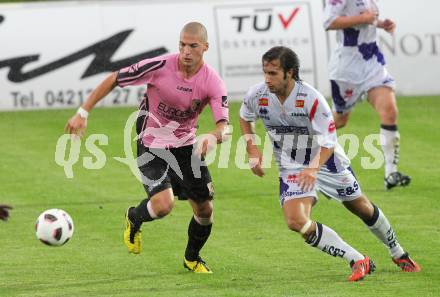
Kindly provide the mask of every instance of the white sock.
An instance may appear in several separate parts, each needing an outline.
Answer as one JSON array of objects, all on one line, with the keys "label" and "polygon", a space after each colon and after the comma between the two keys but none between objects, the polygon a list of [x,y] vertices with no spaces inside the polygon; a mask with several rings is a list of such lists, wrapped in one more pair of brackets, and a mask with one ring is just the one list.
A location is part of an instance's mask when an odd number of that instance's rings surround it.
[{"label": "white sock", "polygon": [[306,242],[312,246],[334,257],[340,257],[345,259],[349,263],[364,259],[364,256],[344,241],[342,239],[335,231],[325,225],[316,222],[316,231],[314,235],[309,238]]},{"label": "white sock", "polygon": [[401,257],[404,253],[403,249],[399,243],[395,234],[388,220],[385,216],[381,210],[374,205],[375,210],[374,211],[372,222],[366,222],[370,230],[379,240],[383,242],[386,247],[387,247],[392,258],[397,258]]},{"label": "white sock", "polygon": [[400,135],[398,130],[393,131],[382,128],[380,130],[380,134],[381,146],[384,154],[385,164],[385,177],[388,177],[392,173],[397,171],[397,167],[399,159],[400,145],[399,143],[400,139]]}]

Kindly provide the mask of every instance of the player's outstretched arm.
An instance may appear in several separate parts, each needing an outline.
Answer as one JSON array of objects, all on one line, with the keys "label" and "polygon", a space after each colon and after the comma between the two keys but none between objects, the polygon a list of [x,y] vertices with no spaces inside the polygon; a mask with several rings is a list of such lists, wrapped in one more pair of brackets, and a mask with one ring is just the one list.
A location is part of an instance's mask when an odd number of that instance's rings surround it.
[{"label": "player's outstretched arm", "polygon": [[83,136],[87,125],[88,112],[102,99],[116,87],[117,83],[116,81],[117,77],[117,73],[115,72],[111,74],[95,88],[88,98],[82,105],[78,110],[76,114],[69,119],[65,127],[65,132],[71,134]]},{"label": "player's outstretched arm", "polygon": [[377,12],[373,10],[367,10],[362,13],[358,15],[350,16],[338,16],[327,28],[327,30],[336,30],[349,28],[358,25],[370,24],[374,24],[377,20]]},{"label": "player's outstretched arm", "polygon": [[255,131],[253,126],[253,122],[249,122],[242,118],[240,118],[240,124],[242,135],[244,135],[246,139],[246,149],[248,154],[250,167],[253,173],[261,178],[265,174],[262,168],[262,154],[258,148],[255,144]]}]

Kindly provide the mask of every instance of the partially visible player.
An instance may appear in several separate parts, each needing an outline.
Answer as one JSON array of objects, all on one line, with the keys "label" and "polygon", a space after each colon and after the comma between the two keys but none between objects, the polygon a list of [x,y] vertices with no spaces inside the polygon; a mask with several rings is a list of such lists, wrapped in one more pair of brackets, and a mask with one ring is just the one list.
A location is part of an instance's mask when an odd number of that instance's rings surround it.
[{"label": "partially visible player", "polygon": [[95,89],[76,115],[69,120],[67,127],[69,133],[82,133],[85,127],[87,114],[97,102],[117,86],[124,87],[132,85],[147,85],[145,98],[140,107],[141,111],[138,121],[137,130],[140,139],[138,143],[138,166],[141,172],[145,190],[149,196],[136,207],[129,207],[126,213],[126,228],[124,234],[124,241],[130,253],[141,253],[141,224],[162,218],[169,214],[173,208],[175,195],[182,199],[188,199],[193,210],[188,229],[188,241],[184,257],[184,267],[196,273],[212,273],[199,254],[210,235],[213,221],[213,188],[210,174],[207,167],[202,165],[203,157],[211,145],[208,137],[197,143],[195,134],[198,116],[206,105],[210,104],[216,127],[210,134],[216,143],[224,141],[228,122],[228,105],[225,84],[213,68],[204,63],[203,56],[208,49],[207,31],[203,25],[197,22],[192,22],[185,25],[181,31],[179,43],[179,53],[171,54],[141,61],[112,74]]},{"label": "partially visible player", "polygon": [[336,128],[340,128],[346,125],[352,110],[356,103],[361,101],[367,97],[370,104],[379,115],[381,123],[380,130],[381,144],[385,159],[385,175],[384,182],[386,190],[398,186],[407,186],[411,181],[410,177],[398,171],[398,166],[400,146],[400,136],[397,123],[398,111],[394,90],[395,86],[394,78],[390,75],[385,67],[385,59],[376,42],[377,28],[383,29],[390,33],[394,32],[396,25],[391,19],[379,19],[379,12],[375,0],[326,0],[324,26],[325,30],[337,30],[337,45],[331,57],[329,64],[329,73],[333,102],[333,112]]},{"label": "partially visible player", "polygon": [[241,133],[246,136],[247,148],[252,172],[261,178],[264,174],[262,167],[262,155],[254,142],[255,132],[252,124],[260,117],[273,143],[273,149],[279,169],[280,201],[288,227],[293,231],[300,233],[308,244],[334,257],[344,258],[350,265],[353,270],[348,280],[355,281],[363,279],[366,275],[374,271],[375,266],[369,257],[365,256],[343,240],[334,230],[324,224],[310,220],[312,209],[318,198],[316,189],[321,191],[326,196],[337,200],[366,224],[369,229],[388,249],[393,261],[404,271],[411,272],[421,271],[419,265],[411,259],[398,242],[392,227],[383,212],[362,193],[360,186],[350,167],[349,160],[337,142],[336,130],[330,108],[324,98],[319,92],[299,78],[299,61],[297,56],[291,49],[284,47],[274,47],[264,54],[262,59],[265,81],[250,88],[241,107],[240,114]]},{"label": "partially visible player", "polygon": [[9,217],[9,210],[13,209],[12,207],[8,205],[0,204],[0,220],[7,221]]}]

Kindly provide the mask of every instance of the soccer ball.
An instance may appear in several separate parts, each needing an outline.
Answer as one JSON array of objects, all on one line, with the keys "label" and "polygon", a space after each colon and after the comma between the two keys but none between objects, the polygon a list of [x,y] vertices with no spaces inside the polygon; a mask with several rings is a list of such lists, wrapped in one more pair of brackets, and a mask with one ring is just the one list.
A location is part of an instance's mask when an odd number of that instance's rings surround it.
[{"label": "soccer ball", "polygon": [[35,225],[36,233],[37,238],[43,243],[47,245],[54,246],[60,246],[64,244],[69,241],[73,234],[74,228],[73,221],[71,217],[64,211],[60,209],[49,209],[40,214],[37,220]]}]

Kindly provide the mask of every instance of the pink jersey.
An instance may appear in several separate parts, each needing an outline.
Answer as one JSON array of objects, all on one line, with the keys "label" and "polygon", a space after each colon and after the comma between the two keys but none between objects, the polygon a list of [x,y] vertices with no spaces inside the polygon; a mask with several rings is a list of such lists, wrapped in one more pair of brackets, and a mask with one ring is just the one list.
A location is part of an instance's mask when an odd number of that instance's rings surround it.
[{"label": "pink jersey", "polygon": [[209,103],[215,122],[223,120],[228,121],[228,105],[226,88],[224,83],[215,70],[205,63],[197,73],[189,79],[183,78],[178,70],[178,54],[170,54],[150,59],[146,59],[120,70],[117,76],[117,83],[120,87],[147,84],[146,101],[140,105],[145,105],[148,113],[144,125],[144,131],[142,137],[142,142],[146,147],[161,148],[179,147],[194,144],[197,120],[204,107]]}]

